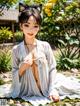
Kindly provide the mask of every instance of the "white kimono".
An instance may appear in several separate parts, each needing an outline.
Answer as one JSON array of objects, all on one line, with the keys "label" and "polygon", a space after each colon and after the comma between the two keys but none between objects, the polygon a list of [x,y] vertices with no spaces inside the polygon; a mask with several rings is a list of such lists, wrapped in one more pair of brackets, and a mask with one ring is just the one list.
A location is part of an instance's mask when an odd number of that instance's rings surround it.
[{"label": "white kimono", "polygon": [[39,58],[36,60],[37,66],[38,64],[38,69],[40,84],[41,89],[42,93],[40,91],[37,85],[33,74],[31,68],[27,69],[24,74],[24,75],[20,77],[19,74],[19,68],[22,63],[23,63],[25,58],[28,54],[28,49],[25,49],[24,42],[24,41],[17,45],[13,47],[12,54],[12,87],[12,91],[9,90],[11,89],[8,89],[7,85],[2,85],[4,86],[0,87],[0,93],[4,94],[4,96],[6,96],[6,92],[12,92],[7,96],[14,98],[19,97],[25,100],[30,102],[36,106],[41,103],[41,104],[45,104],[50,102],[49,98],[47,97],[50,95],[58,95],[59,92],[60,98],[60,99],[64,99],[66,96],[72,99],[75,98],[80,98],[80,80],[73,77],[74,76],[67,77],[59,73],[56,74],[56,62],[54,57],[53,54],[52,50],[49,44],[49,43],[43,41],[37,40],[36,53],[36,58]]},{"label": "white kimono", "polygon": [[13,47],[12,54],[12,82],[13,80],[12,85],[13,90],[12,93],[12,97],[14,98],[18,97],[25,98],[23,97],[38,96],[43,96],[47,97],[51,94],[54,95],[58,95],[58,93],[56,89],[54,87],[54,82],[56,74],[56,62],[54,57],[53,54],[52,50],[49,44],[50,43],[48,43],[44,41],[36,40],[37,41],[36,52],[36,58],[39,58],[36,60],[37,66],[38,64],[38,69],[40,84],[41,89],[42,93],[40,92],[35,80],[35,79],[32,72],[31,68],[27,69],[24,74],[20,78],[19,73],[19,69],[20,65],[24,62],[24,58],[28,55],[28,49],[26,49],[24,45],[24,41],[17,45]]}]

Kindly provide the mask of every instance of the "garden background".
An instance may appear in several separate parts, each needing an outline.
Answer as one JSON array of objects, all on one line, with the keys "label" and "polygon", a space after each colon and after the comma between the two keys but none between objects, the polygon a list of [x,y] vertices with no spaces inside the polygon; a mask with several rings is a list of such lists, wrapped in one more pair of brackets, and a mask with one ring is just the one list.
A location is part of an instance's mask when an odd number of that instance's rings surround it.
[{"label": "garden background", "polygon": [[[37,36],[38,39],[48,41],[50,44],[53,50],[57,63],[57,70],[62,73],[69,76],[70,75],[74,75],[78,78],[80,78],[80,1],[78,0],[30,0],[22,0],[21,2],[25,4],[31,5],[32,4],[42,4],[42,10],[41,14],[42,18],[41,28]],[[14,22],[13,21],[12,27],[7,24],[7,25],[1,23],[2,21],[1,19],[0,22],[0,85],[2,85],[6,83],[11,83],[11,61],[11,50],[13,46],[14,45],[21,42],[23,39],[22,33],[19,28],[18,23],[18,21]],[[0,17],[1,17],[5,14],[4,10],[8,11],[11,10],[17,11],[19,10],[19,6],[18,5],[20,1],[18,0],[8,0],[10,1],[4,0],[6,1],[0,0]],[[79,103],[80,101],[80,100],[76,99],[74,100],[65,99],[65,100],[59,104],[60,103],[57,103],[53,105],[53,103],[49,105],[57,106],[61,104],[61,106],[62,106],[67,103],[64,101],[68,100],[70,106],[72,101],[72,105],[78,101]],[[14,99],[13,103],[15,101]],[[80,104],[78,105],[80,106]],[[75,104],[74,106],[76,106]],[[10,100],[9,101],[10,103]]]}]

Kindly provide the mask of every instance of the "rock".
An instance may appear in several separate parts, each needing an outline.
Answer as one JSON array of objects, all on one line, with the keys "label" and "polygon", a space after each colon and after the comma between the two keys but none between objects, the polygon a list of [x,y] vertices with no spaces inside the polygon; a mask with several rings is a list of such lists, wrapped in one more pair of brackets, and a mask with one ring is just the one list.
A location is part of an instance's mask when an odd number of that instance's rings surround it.
[{"label": "rock", "polygon": [[18,103],[16,104],[14,105],[16,106],[23,106],[19,103]]},{"label": "rock", "polygon": [[22,106],[31,106],[29,103],[25,102],[24,103],[23,101]]},{"label": "rock", "polygon": [[78,69],[74,68],[73,69],[72,67],[71,72],[73,72],[73,75],[77,75],[78,73]]},{"label": "rock", "polygon": [[3,78],[7,78],[7,76],[5,75],[3,75]]},{"label": "rock", "polygon": [[15,106],[22,106],[20,102],[21,101],[16,101],[15,104]]},{"label": "rock", "polygon": [[64,105],[62,106],[73,106],[69,103],[64,103]]},{"label": "rock", "polygon": [[78,102],[74,104],[76,105],[74,106],[80,106],[80,102]]},{"label": "rock", "polygon": [[15,103],[14,102],[14,101],[10,99],[9,102],[10,105]]},{"label": "rock", "polygon": [[11,72],[7,72],[5,73],[1,72],[0,77],[4,82],[12,81],[12,76]]}]

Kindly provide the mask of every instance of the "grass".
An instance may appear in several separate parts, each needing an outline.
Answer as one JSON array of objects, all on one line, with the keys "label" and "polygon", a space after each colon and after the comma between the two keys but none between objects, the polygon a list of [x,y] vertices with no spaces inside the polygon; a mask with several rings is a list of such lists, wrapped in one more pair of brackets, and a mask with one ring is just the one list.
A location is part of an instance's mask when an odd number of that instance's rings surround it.
[{"label": "grass", "polygon": [[[77,102],[80,103],[80,99],[75,98],[77,99],[73,99],[65,98],[65,99],[58,102],[54,102],[48,103],[45,105],[41,105],[41,104],[38,106],[68,106],[68,105],[65,104],[71,104],[69,106],[77,106],[76,105]],[[26,104],[24,105],[26,106],[32,106],[30,103],[18,98],[14,99],[7,99],[9,106],[16,106],[16,103],[18,103],[18,100],[20,104]],[[25,106],[23,105],[21,105],[23,106]],[[79,104],[79,106],[80,106],[80,105]]]},{"label": "grass", "polygon": [[1,78],[0,80],[0,85],[6,84],[5,83]]}]

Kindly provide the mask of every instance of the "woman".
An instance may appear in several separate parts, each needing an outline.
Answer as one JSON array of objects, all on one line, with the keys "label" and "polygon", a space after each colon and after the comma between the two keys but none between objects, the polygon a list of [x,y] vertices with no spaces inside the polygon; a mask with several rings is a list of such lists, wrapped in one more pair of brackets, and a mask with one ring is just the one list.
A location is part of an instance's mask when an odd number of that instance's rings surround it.
[{"label": "woman", "polygon": [[23,32],[23,36],[24,40],[19,44],[13,47],[12,54],[12,81],[13,81],[12,85],[13,91],[12,89],[12,94],[11,94],[13,98],[19,97],[21,98],[33,96],[43,96],[55,101],[59,101],[59,95],[57,91],[54,87],[54,82],[56,74],[56,62],[54,57],[53,54],[52,50],[48,42],[42,41],[36,39],[36,36],[40,29],[41,19],[40,11],[40,7],[38,6],[25,6],[21,4],[23,7],[24,8],[22,12],[20,13],[19,18],[19,22],[20,28],[22,31]]}]

